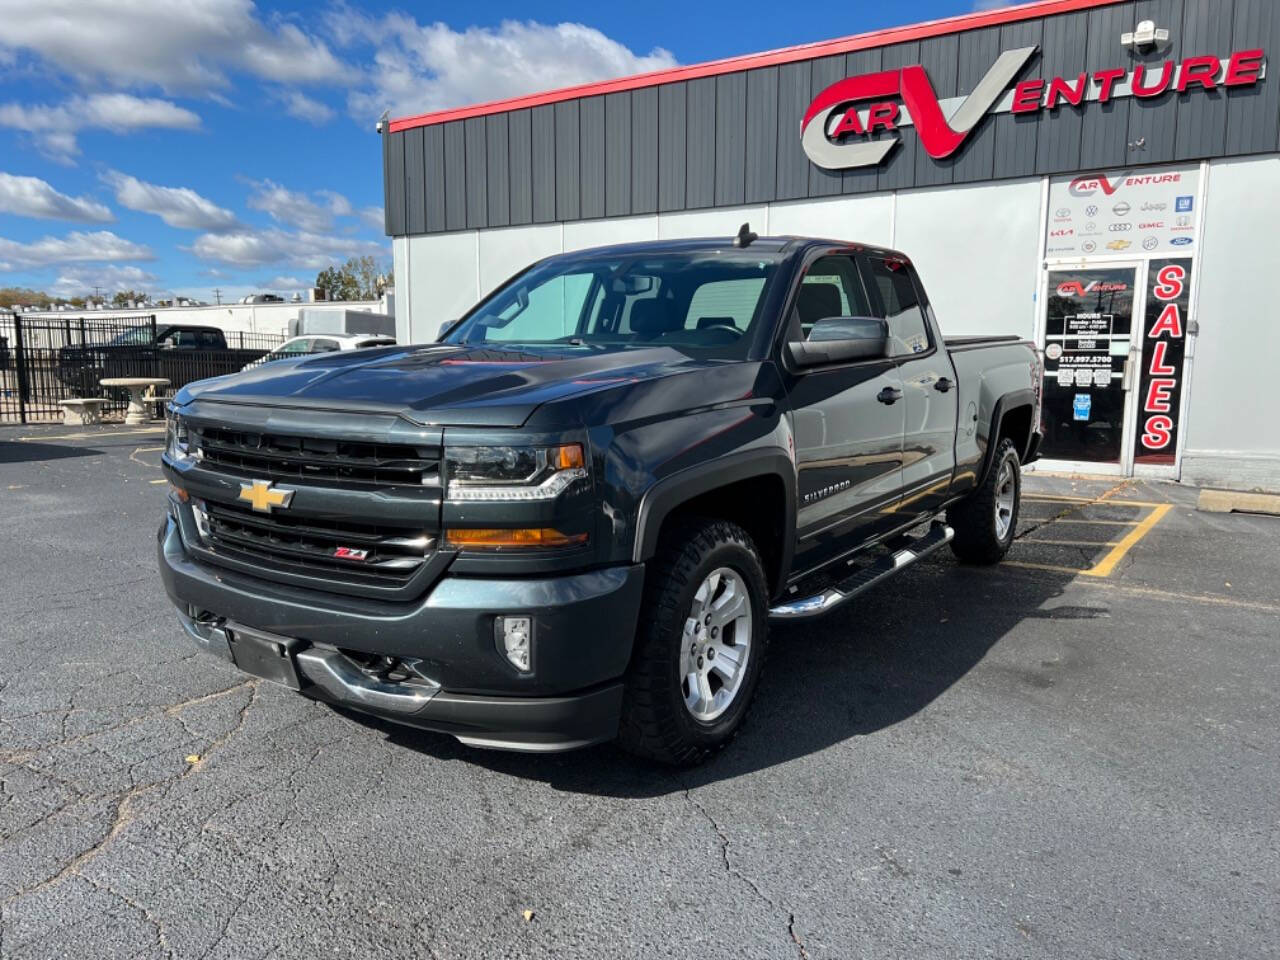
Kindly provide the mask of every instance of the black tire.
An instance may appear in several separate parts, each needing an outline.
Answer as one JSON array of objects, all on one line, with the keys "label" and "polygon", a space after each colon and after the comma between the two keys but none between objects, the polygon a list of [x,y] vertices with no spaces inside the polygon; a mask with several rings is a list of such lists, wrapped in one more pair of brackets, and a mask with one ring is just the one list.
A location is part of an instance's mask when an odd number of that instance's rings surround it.
[{"label": "black tire", "polygon": [[[1021,476],[1019,456],[1012,440],[1006,438],[1000,441],[994,460],[982,485],[966,498],[950,507],[947,512],[947,523],[956,531],[950,546],[956,557],[965,563],[987,565],[997,563],[1005,556],[1015,537],[1021,498]],[[997,502],[1005,469],[1011,470],[1013,489],[1012,511],[1005,532],[1001,535],[997,512]]]},{"label": "black tire", "polygon": [[[694,765],[720,749],[738,733],[759,679],[767,642],[768,588],[758,552],[747,531],[728,521],[694,518],[664,535],[646,571],[644,599],[632,660],[626,677],[619,742],[630,753],[672,765]],[[683,631],[699,588],[710,575],[721,568],[729,568],[744,583],[751,612],[751,634],[742,679],[726,710],[712,721],[701,721],[686,707],[681,666],[685,644]]]}]

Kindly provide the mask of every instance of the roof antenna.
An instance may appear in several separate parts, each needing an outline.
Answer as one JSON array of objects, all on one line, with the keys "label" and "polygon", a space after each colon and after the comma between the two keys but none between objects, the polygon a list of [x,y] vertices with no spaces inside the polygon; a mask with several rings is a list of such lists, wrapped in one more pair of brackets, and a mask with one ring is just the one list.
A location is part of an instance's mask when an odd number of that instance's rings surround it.
[{"label": "roof antenna", "polygon": [[734,240],[734,246],[742,248],[746,248],[758,238],[758,234],[751,231],[748,222],[744,222],[741,226]]}]

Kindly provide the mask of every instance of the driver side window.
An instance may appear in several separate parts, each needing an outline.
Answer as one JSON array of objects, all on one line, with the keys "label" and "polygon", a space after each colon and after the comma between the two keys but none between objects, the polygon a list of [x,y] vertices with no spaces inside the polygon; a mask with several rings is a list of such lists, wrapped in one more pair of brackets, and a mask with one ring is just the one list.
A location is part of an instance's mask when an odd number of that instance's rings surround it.
[{"label": "driver side window", "polygon": [[867,297],[857,266],[851,257],[834,255],[821,258],[811,266],[802,280],[798,292],[791,327],[791,340],[807,340],[815,322],[829,317],[844,316],[868,317],[872,315]]}]

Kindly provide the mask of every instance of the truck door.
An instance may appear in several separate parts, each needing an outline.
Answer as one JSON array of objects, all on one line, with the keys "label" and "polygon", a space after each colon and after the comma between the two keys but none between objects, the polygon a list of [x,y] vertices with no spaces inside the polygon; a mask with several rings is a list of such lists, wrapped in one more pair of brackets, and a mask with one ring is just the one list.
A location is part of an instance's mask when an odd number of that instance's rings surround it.
[{"label": "truck door", "polygon": [[[796,374],[790,393],[798,480],[796,572],[801,573],[852,550],[898,522],[892,510],[900,492],[904,419],[903,386],[896,361],[888,357],[809,368]],[[830,316],[872,316],[870,304],[854,258],[846,255],[831,255],[815,260],[802,279],[786,335],[793,341],[805,340],[814,322]]]},{"label": "truck door", "polygon": [[955,373],[951,358],[926,313],[928,306],[910,263],[898,258],[867,253],[862,259],[869,291],[878,316],[887,320],[890,337],[890,355],[897,360],[903,384],[905,424],[903,448],[902,501],[898,508],[899,514],[936,512],[948,496],[955,464],[955,442],[958,412]]}]

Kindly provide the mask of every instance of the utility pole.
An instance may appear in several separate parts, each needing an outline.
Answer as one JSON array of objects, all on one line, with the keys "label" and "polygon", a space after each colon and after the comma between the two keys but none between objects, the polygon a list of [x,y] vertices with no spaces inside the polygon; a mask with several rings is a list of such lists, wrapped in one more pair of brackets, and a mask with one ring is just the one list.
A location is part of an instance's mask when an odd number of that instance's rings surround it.
[{"label": "utility pole", "polygon": [[217,305],[221,306],[221,295],[220,288],[214,288],[214,293]]}]

